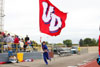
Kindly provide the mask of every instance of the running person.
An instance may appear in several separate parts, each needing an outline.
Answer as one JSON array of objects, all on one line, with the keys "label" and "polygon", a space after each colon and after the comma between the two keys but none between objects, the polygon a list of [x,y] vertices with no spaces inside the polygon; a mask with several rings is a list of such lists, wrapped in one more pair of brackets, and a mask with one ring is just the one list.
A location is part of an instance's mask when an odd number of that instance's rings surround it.
[{"label": "running person", "polygon": [[44,50],[43,54],[43,58],[46,64],[47,65],[48,65],[48,61],[46,60],[50,60],[51,62],[51,58],[49,56],[49,51],[47,46],[45,42],[46,41],[43,41],[42,46],[43,52]]}]

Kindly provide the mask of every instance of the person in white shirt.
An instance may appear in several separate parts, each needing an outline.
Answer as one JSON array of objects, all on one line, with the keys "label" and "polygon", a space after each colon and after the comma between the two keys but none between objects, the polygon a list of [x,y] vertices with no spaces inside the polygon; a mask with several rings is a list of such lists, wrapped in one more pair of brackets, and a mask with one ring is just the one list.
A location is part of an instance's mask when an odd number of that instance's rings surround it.
[{"label": "person in white shirt", "polygon": [[6,44],[7,42],[8,48],[11,48],[14,41],[12,37],[12,35],[11,37],[9,33],[5,39]]},{"label": "person in white shirt", "polygon": [[23,50],[24,42],[22,38],[19,43],[20,43],[20,46],[22,52]]}]

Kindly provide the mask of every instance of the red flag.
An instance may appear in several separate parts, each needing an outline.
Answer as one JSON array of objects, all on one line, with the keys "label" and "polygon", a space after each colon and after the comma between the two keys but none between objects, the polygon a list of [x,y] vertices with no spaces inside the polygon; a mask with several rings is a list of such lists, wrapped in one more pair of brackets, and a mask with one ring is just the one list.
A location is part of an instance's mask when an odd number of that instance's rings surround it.
[{"label": "red flag", "polygon": [[39,0],[40,12],[40,17],[39,18],[40,22],[39,20],[40,24],[40,30],[41,32],[52,36],[56,36],[60,34],[61,30],[65,27],[65,22],[67,15],[67,13],[64,13],[57,8],[48,0]]},{"label": "red flag", "polygon": [[100,34],[99,36],[99,57],[100,55]]}]

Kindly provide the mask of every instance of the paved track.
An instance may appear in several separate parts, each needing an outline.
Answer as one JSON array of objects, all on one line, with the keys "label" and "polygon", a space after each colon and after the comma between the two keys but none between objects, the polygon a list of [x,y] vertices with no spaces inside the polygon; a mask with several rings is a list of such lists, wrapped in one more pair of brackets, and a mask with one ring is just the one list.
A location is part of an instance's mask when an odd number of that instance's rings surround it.
[{"label": "paved track", "polygon": [[99,65],[98,65],[96,60],[95,60],[93,61],[92,61],[83,65],[79,66],[82,67],[100,67]]},{"label": "paved track", "polygon": [[52,59],[51,63],[49,60],[49,65],[45,65],[43,60],[34,60],[34,62],[25,62],[13,64],[6,64],[0,65],[0,67],[62,67],[75,66],[83,64],[84,62],[87,63],[88,61],[92,61],[96,59],[98,55],[97,53],[88,53],[90,54],[76,55],[69,56],[63,57],[57,57],[53,59]]}]

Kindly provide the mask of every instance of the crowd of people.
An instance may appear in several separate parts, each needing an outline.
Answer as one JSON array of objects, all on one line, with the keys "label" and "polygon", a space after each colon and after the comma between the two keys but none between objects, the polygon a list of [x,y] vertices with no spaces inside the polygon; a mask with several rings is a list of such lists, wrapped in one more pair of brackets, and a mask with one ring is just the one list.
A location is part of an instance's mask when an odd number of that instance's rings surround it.
[{"label": "crowd of people", "polygon": [[4,32],[0,32],[0,53],[2,53],[2,51],[5,52],[7,52],[9,49],[13,51],[14,52],[22,51],[26,51],[26,48],[29,47],[33,48],[33,44],[31,40],[30,42],[30,39],[27,34],[26,37],[24,39],[19,37],[18,35],[11,36],[10,33],[6,34]]}]

